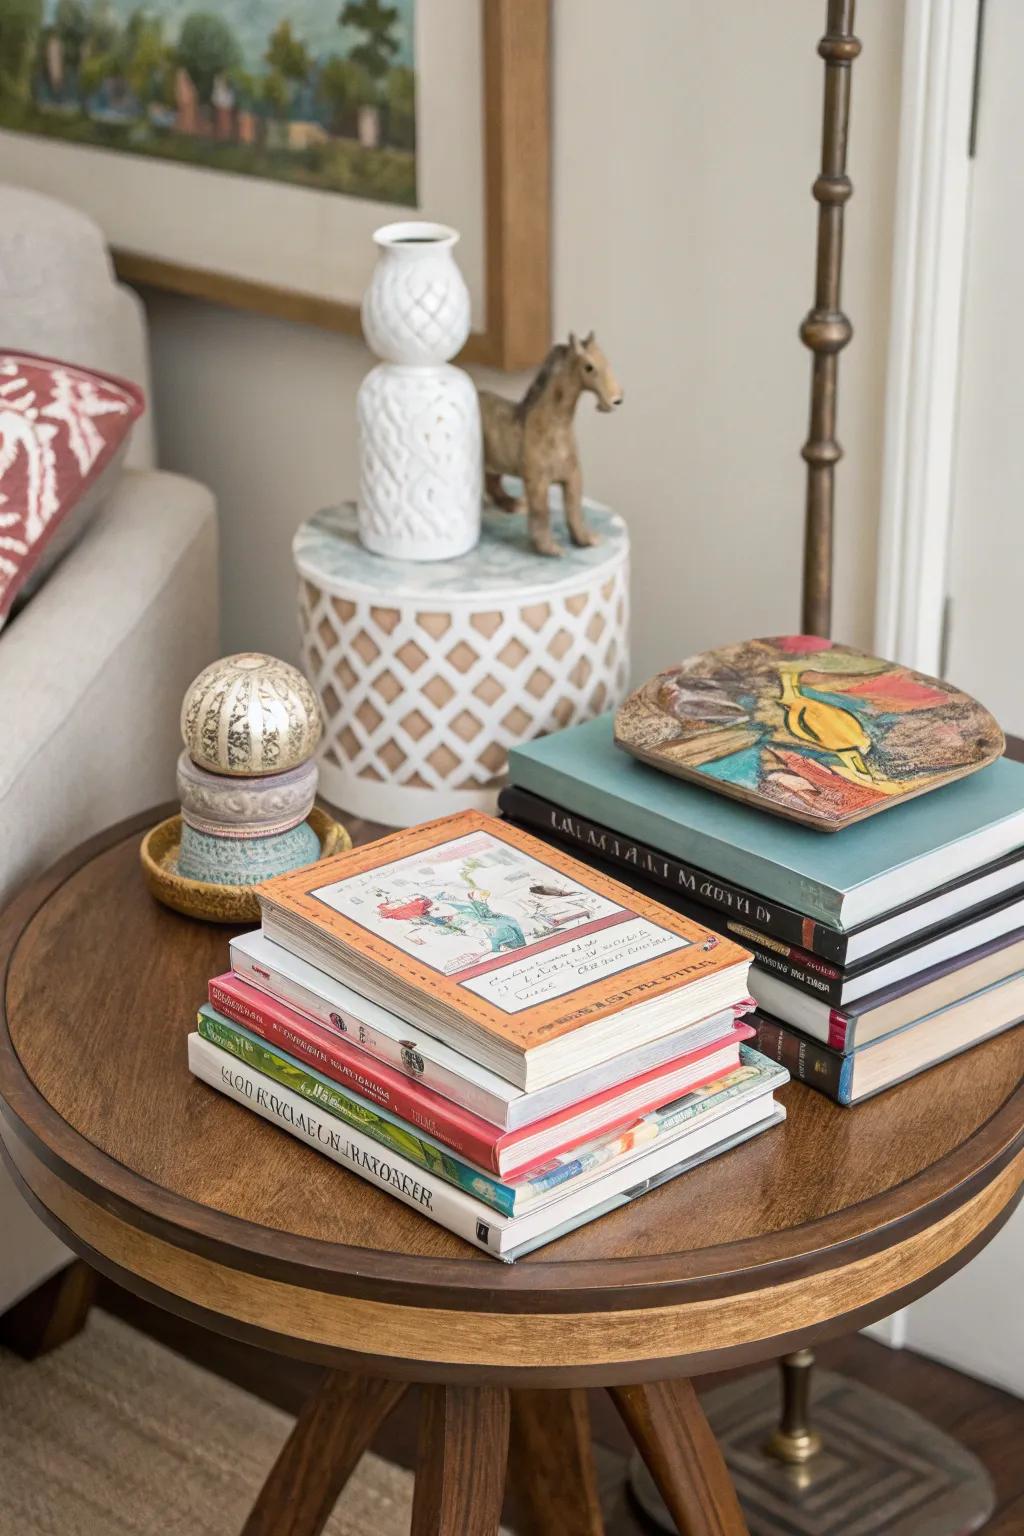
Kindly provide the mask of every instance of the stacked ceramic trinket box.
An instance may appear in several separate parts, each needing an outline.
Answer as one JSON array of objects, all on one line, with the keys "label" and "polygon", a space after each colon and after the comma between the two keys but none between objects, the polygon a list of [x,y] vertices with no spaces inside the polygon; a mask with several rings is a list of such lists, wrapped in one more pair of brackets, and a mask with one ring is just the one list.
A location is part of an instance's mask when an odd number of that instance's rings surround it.
[{"label": "stacked ceramic trinket box", "polygon": [[183,701],[181,725],[185,748],[178,761],[177,781],[182,821],[177,873],[186,879],[221,885],[249,885],[316,860],[321,852],[318,835],[307,819],[314,805],[319,775],[313,757],[322,732],[319,706],[312,688],[296,668],[263,653],[240,653],[215,662],[195,679]]}]

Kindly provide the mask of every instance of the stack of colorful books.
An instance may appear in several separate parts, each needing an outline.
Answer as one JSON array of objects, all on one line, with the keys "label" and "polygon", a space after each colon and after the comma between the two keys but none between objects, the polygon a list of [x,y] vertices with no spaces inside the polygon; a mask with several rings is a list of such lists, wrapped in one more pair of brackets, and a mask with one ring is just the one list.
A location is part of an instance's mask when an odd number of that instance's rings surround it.
[{"label": "stack of colorful books", "polygon": [[855,1103],[976,1044],[1024,1018],[1024,766],[1003,757],[969,776],[830,835],[763,812],[640,763],[615,746],[610,716],[523,746],[510,755],[510,784],[499,799],[503,815],[671,905],[674,910],[737,939],[755,952],[748,985],[759,1007],[750,1017],[762,1052],[785,1064],[791,1074],[845,1104]]},{"label": "stack of colorful books", "polygon": [[231,942],[231,972],[213,979],[188,1048],[195,1075],[488,1252],[509,1261],[589,1221],[785,1119],[773,1096],[789,1074],[749,1046],[748,950],[495,818],[468,812],[415,828],[270,881],[260,889],[263,928]]}]

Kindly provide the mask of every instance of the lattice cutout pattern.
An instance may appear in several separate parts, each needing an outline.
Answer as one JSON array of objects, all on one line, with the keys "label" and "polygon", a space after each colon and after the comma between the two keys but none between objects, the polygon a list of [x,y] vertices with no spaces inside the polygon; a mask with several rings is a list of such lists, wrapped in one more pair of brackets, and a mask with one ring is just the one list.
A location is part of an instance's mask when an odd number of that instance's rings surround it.
[{"label": "lattice cutout pattern", "polygon": [[326,592],[308,580],[300,580],[300,608],[305,668],[321,699],[325,720],[324,758],[363,780],[426,790],[484,789],[501,783],[509,747],[616,707],[625,695],[628,676],[628,565],[624,560],[577,589],[501,606],[482,597],[479,610],[464,602],[443,609],[426,602],[390,607],[354,593],[351,598]]},{"label": "lattice cutout pattern", "polygon": [[482,487],[482,450],[476,387],[463,370],[451,367],[404,369],[380,364],[367,375],[359,389],[360,475],[359,512],[360,536],[367,548],[398,558],[438,558],[459,555],[472,548],[479,537]]}]

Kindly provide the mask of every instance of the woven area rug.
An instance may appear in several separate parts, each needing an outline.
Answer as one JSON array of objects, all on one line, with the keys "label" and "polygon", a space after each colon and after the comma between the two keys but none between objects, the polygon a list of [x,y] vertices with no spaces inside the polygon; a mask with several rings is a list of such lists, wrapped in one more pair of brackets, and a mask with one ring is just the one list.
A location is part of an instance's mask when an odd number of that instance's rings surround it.
[{"label": "woven area rug", "polygon": [[[0,1536],[236,1536],[293,1422],[283,1413],[183,1359],[95,1308],[82,1335],[32,1365],[0,1349]],[[325,1530],[327,1536],[408,1536],[413,1475],[368,1453],[345,1489]]]}]

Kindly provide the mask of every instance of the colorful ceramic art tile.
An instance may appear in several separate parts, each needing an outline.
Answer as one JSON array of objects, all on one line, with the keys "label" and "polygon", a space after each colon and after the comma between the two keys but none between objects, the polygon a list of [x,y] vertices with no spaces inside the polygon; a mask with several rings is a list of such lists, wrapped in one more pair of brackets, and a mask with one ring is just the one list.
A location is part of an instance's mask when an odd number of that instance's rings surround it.
[{"label": "colorful ceramic art tile", "polygon": [[616,744],[657,768],[821,830],[835,830],[986,766],[1004,752],[1004,735],[993,717],[976,701],[948,683],[829,640],[811,636],[785,636],[747,641],[692,657],[649,681],[627,699],[615,719]]}]

